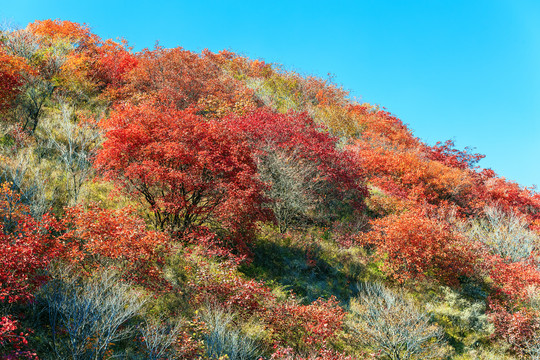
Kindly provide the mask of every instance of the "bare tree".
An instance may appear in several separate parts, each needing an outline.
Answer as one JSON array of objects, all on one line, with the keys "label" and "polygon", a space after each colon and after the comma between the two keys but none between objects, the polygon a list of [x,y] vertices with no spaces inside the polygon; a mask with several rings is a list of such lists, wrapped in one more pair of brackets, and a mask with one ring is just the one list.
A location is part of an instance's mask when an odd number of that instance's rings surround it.
[{"label": "bare tree", "polygon": [[84,279],[65,270],[59,270],[44,289],[45,298],[47,302],[55,352],[60,359],[68,356],[75,360],[81,359],[98,360],[104,359],[111,345],[132,335],[135,330],[126,323],[139,313],[145,301],[141,293],[134,290],[130,285],[120,281],[119,277],[112,271],[103,271],[88,279]]},{"label": "bare tree", "polygon": [[468,228],[468,235],[472,238],[484,243],[495,253],[514,262],[529,259],[536,249],[539,240],[536,234],[528,229],[528,223],[524,217],[514,212],[506,212],[496,207],[486,207],[484,210],[484,218],[471,222]]},{"label": "bare tree", "polygon": [[393,291],[380,284],[365,283],[360,286],[360,295],[356,298],[351,300],[350,307],[352,315],[348,322],[348,327],[362,345],[369,347],[389,359],[396,360],[421,359],[435,359],[444,357],[443,349],[443,333],[440,328],[432,323],[429,315],[419,310],[412,301],[405,297],[402,293]]},{"label": "bare tree", "polygon": [[27,206],[31,215],[36,218],[40,218],[51,206],[54,196],[54,190],[49,197],[48,193],[47,180],[43,175],[33,154],[31,149],[24,149],[10,155],[9,161],[4,161],[0,166],[0,181],[10,183],[11,189],[19,194],[18,200],[22,204]]},{"label": "bare tree", "polygon": [[306,161],[296,152],[288,153],[276,150],[268,150],[266,155],[258,159],[258,166],[261,179],[270,185],[267,195],[273,200],[269,205],[273,212],[277,221],[280,232],[285,232],[291,225],[300,223],[306,219],[309,212],[314,212],[317,205],[316,188],[318,184],[314,179],[318,177],[317,169],[315,165]]},{"label": "bare tree", "polygon": [[96,124],[86,121],[76,121],[73,112],[73,108],[64,101],[60,101],[60,112],[55,119],[47,121],[44,125],[44,129],[47,134],[48,147],[56,151],[63,166],[65,175],[66,186],[69,197],[72,204],[77,202],[82,186],[92,172],[91,159],[94,156],[101,139],[99,131]]},{"label": "bare tree", "polygon": [[540,360],[540,335],[539,333],[535,333],[531,339],[525,343],[525,352],[529,357],[532,360]]}]

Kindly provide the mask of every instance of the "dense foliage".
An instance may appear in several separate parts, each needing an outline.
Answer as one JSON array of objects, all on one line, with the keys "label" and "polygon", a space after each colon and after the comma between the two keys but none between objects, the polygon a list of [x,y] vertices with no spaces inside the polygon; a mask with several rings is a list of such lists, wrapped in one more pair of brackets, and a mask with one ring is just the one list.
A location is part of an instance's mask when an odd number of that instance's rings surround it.
[{"label": "dense foliage", "polygon": [[357,103],[329,79],[300,75],[260,60],[252,60],[229,51],[196,53],[179,47],[171,49],[160,47],[134,52],[127,42],[99,38],[87,25],[61,20],[31,22],[25,29],[0,29],[0,359],[318,359],[488,359],[537,358],[540,353],[540,194],[478,166],[483,155],[455,148],[453,141],[425,144],[396,116],[374,105]]}]

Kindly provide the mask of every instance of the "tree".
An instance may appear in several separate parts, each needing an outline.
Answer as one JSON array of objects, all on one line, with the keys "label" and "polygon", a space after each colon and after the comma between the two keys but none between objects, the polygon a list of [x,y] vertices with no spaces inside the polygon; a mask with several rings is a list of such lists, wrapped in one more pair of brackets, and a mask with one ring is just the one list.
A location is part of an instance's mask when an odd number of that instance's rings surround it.
[{"label": "tree", "polygon": [[244,134],[257,158],[258,170],[262,178],[270,187],[266,194],[273,200],[268,205],[274,212],[281,231],[285,231],[293,221],[301,219],[313,222],[328,223],[355,212],[363,209],[363,201],[367,194],[367,190],[364,184],[364,171],[354,162],[351,153],[337,149],[337,139],[328,134],[325,129],[317,126],[307,114],[301,113],[278,114],[264,109],[239,117],[230,117],[227,122]]},{"label": "tree", "polygon": [[375,245],[377,257],[384,262],[383,267],[389,275],[398,280],[402,281],[409,278],[430,276],[450,285],[455,285],[459,284],[461,276],[470,276],[473,272],[474,266],[477,256],[473,251],[472,243],[463,236],[453,231],[448,225],[430,218],[418,211],[410,211],[400,214],[394,214],[380,219],[376,219],[371,222],[372,230],[364,235],[365,244]]},{"label": "tree", "polygon": [[126,99],[139,104],[141,99],[157,101],[164,105],[181,110],[189,108],[206,117],[220,118],[232,111],[241,111],[254,107],[255,103],[249,90],[222,69],[213,59],[210,53],[206,52],[201,55],[179,48],[167,49],[157,46],[153,51],[145,50],[137,56],[138,65],[127,75],[127,82],[122,91]]},{"label": "tree", "polygon": [[73,114],[73,108],[65,102],[61,102],[60,113],[54,121],[51,119],[44,123],[44,129],[48,136],[48,142],[47,147],[56,152],[64,168],[66,187],[71,205],[77,203],[80,192],[83,185],[92,172],[92,165],[91,161],[100,142],[100,133],[95,120],[79,116],[78,117]]},{"label": "tree", "polygon": [[118,107],[101,125],[106,132],[106,139],[96,158],[96,166],[105,177],[118,182],[128,194],[134,195],[149,206],[153,223],[157,228],[167,229],[181,236],[195,226],[202,225],[234,232],[250,230],[255,220],[265,219],[261,208],[263,184],[257,179],[256,166],[246,142],[228,126],[213,120],[206,120],[191,113],[146,103],[138,106],[126,105]]},{"label": "tree", "polygon": [[0,46],[0,116],[13,105],[13,101],[18,95],[24,82],[24,73],[32,71],[26,63],[25,59],[18,56],[8,54],[2,46]]},{"label": "tree", "polygon": [[37,126],[43,110],[43,106],[53,93],[58,86],[53,79],[60,73],[62,67],[66,61],[68,53],[71,49],[64,44],[52,43],[45,45],[42,36],[34,33],[27,29],[6,32],[3,41],[3,47],[6,52],[12,56],[24,59],[26,63],[31,64],[30,71],[24,72],[20,82],[14,109],[14,115],[15,119],[23,124],[23,129],[33,133]]}]

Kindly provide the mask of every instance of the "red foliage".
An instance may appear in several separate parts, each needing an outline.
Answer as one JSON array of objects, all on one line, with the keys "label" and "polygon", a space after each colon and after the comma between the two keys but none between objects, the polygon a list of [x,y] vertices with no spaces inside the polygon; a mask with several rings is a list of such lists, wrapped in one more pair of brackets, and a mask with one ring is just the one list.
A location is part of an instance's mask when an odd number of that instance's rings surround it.
[{"label": "red foliage", "polygon": [[526,309],[511,312],[499,303],[492,301],[490,303],[490,311],[489,313],[491,322],[494,323],[495,331],[492,337],[501,338],[511,345],[511,349],[516,353],[522,355],[526,347],[526,343],[534,336],[536,331],[540,330],[540,327],[537,321],[538,314]]},{"label": "red foliage", "polygon": [[496,330],[492,337],[500,338],[508,342],[515,353],[522,354],[526,344],[533,336],[535,331],[540,330],[540,325],[538,321],[539,312],[528,306],[534,293],[529,291],[540,288],[540,272],[534,264],[528,261],[510,262],[497,255],[490,254],[486,249],[481,248],[477,251],[483,256],[476,269],[482,276],[488,276],[492,281],[492,290],[488,300],[489,316]]},{"label": "red foliage", "polygon": [[364,235],[364,243],[376,245],[376,252],[379,259],[384,261],[383,269],[392,277],[400,281],[410,278],[419,277],[432,277],[450,285],[459,285],[459,277],[472,274],[475,261],[475,256],[471,250],[467,240],[463,237],[453,232],[445,225],[427,217],[421,213],[413,211],[397,214],[393,214],[381,219],[372,220],[372,231]]},{"label": "red foliage", "polygon": [[57,241],[46,231],[57,227],[56,220],[45,216],[39,223],[30,217],[24,217],[12,234],[0,233],[0,301],[7,300],[11,302],[31,300],[34,289],[44,281],[43,272],[58,250]]},{"label": "red foliage", "polygon": [[18,323],[16,320],[12,320],[10,316],[2,316],[0,319],[0,348],[1,349],[0,359],[5,360],[28,359],[38,359],[37,355],[31,351],[27,350],[28,346],[28,342],[26,338],[29,334],[17,331]]},{"label": "red foliage", "polygon": [[484,256],[485,265],[489,265],[489,277],[493,280],[495,288],[499,295],[503,295],[511,303],[517,301],[524,301],[527,297],[527,289],[531,286],[540,287],[540,273],[534,264],[522,261],[518,262],[508,263],[500,257],[496,255]]},{"label": "red foliage", "polygon": [[164,105],[176,108],[180,110],[190,108],[201,115],[208,117],[221,117],[232,111],[241,111],[255,106],[251,91],[244,87],[241,83],[230,76],[214,62],[207,51],[201,55],[180,48],[168,49],[158,47],[152,51],[146,49],[138,55],[138,66],[130,73],[128,83],[124,89],[124,97],[137,103],[142,99],[156,100]]},{"label": "red foliage", "polygon": [[[327,183],[326,191],[330,192],[341,201],[349,201],[354,208],[359,210],[363,208],[363,200],[367,195],[367,189],[364,184],[365,175],[362,169],[356,165],[349,152],[338,150],[336,146],[337,140],[315,124],[311,118],[305,113],[298,113],[281,114],[262,109],[242,117],[234,117],[229,119],[229,124],[246,135],[255,151],[264,156],[264,153],[279,150],[288,153],[296,152],[303,159],[317,166],[319,173],[318,177],[312,179],[312,181],[323,181]],[[330,194],[318,194],[323,198]]]},{"label": "red foliage", "polygon": [[181,234],[197,225],[213,226],[218,220],[225,230],[235,233],[237,237],[231,240],[237,242],[238,248],[244,250],[244,240],[239,235],[249,233],[255,221],[265,217],[260,207],[263,184],[257,179],[256,167],[247,144],[233,130],[214,120],[206,120],[188,112],[145,104],[137,107],[127,105],[120,107],[100,125],[106,130],[106,140],[96,159],[96,166],[108,179],[118,181],[130,195],[137,195],[146,201],[153,213],[156,226],[170,229]]},{"label": "red foliage", "polygon": [[20,87],[24,81],[20,75],[24,72],[31,72],[30,68],[26,63],[24,59],[9,55],[3,51],[0,46],[0,114],[9,109],[12,104],[12,102],[20,91]]},{"label": "red foliage", "polygon": [[60,224],[53,218],[47,215],[38,221],[25,213],[26,209],[17,199],[19,195],[4,184],[0,189],[0,217],[3,221],[0,225],[0,301],[17,302],[31,300],[34,289],[44,282],[44,271],[52,259],[57,256],[62,248],[52,233],[60,230]]},{"label": "red foliage", "polygon": [[540,219],[540,195],[530,188],[525,188],[514,182],[509,181],[503,178],[498,177],[497,178],[493,172],[484,174],[488,174],[487,175],[483,183],[484,185],[483,192],[479,194],[481,199],[484,199],[485,202],[494,204],[507,211],[511,209],[523,214],[531,216],[536,219]]},{"label": "red foliage", "polygon": [[[20,201],[20,196],[5,183],[0,188],[0,303],[23,303],[32,300],[34,292],[46,280],[45,271],[51,260],[55,258],[60,252],[62,247],[53,234],[61,228],[59,223],[53,218],[47,215],[38,221],[26,214],[27,209]],[[2,351],[1,359],[20,359],[25,358],[32,359],[36,358],[35,354],[27,350],[26,334],[17,329],[19,322],[8,315],[0,317],[0,347]]]},{"label": "red foliage", "polygon": [[169,242],[166,235],[159,232],[146,230],[145,221],[135,214],[133,209],[127,208],[116,210],[104,210],[94,206],[86,210],[79,206],[67,209],[63,221],[68,231],[60,237],[66,244],[65,260],[88,270],[101,266],[113,266],[122,271],[128,279],[155,288],[161,286],[161,266],[168,249]]},{"label": "red foliage", "polygon": [[336,299],[333,297],[328,300],[319,299],[308,305],[298,305],[294,298],[290,299],[283,303],[276,304],[269,308],[265,317],[270,327],[275,344],[281,346],[290,346],[298,351],[320,349],[325,349],[328,344],[337,337],[338,333],[342,330],[343,320],[346,313],[339,305]]},{"label": "red foliage", "polygon": [[119,44],[111,40],[107,40],[97,49],[98,55],[96,64],[94,65],[93,76],[102,88],[108,88],[107,90],[108,96],[114,98],[115,91],[123,85],[125,84],[129,72],[135,68],[138,64],[137,58],[130,52],[125,43]]},{"label": "red foliage", "polygon": [[478,182],[473,171],[469,169],[463,169],[446,165],[442,162],[428,159],[421,147],[407,148],[400,147],[394,148],[387,143],[364,139],[360,139],[349,148],[356,154],[358,164],[366,169],[372,183],[379,187],[390,195],[403,198],[408,198],[419,204],[425,204],[440,205],[446,202],[452,202],[461,207],[468,207],[473,199]]},{"label": "red foliage", "polygon": [[238,311],[247,316],[259,313],[264,309],[264,303],[272,298],[271,291],[263,283],[252,280],[246,280],[234,275],[233,271],[223,274],[219,278],[214,278],[217,274],[200,273],[195,291],[202,300],[218,303],[228,308]]},{"label": "red foliage", "polygon": [[466,148],[465,151],[461,151],[454,148],[454,141],[448,140],[445,143],[437,142],[435,146],[431,147],[426,147],[426,151],[430,159],[438,161],[448,166],[461,169],[472,168],[482,159],[486,156],[478,153],[474,154],[469,153],[470,149]]}]

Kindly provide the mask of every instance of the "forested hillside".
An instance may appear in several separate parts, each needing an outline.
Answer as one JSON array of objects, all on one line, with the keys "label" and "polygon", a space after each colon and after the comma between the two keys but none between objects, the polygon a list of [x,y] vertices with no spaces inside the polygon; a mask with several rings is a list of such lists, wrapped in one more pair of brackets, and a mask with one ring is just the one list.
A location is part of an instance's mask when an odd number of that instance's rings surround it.
[{"label": "forested hillside", "polygon": [[3,29],[0,33],[0,359],[263,359],[286,360],[403,359],[540,359],[540,195],[477,165],[484,156],[455,148],[451,140],[428,146],[394,115],[374,105],[357,103],[337,84],[227,51],[195,53],[179,47],[146,49],[135,53],[127,42],[99,38],[87,25],[57,20],[35,21],[23,29]]}]

